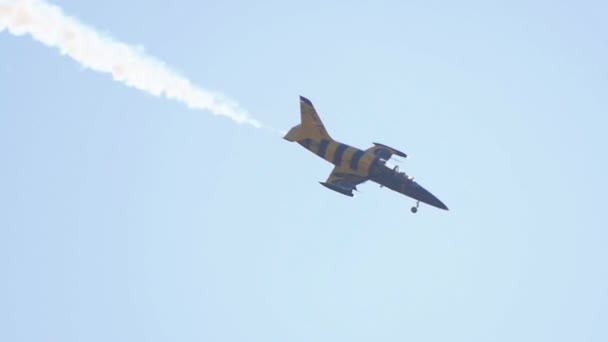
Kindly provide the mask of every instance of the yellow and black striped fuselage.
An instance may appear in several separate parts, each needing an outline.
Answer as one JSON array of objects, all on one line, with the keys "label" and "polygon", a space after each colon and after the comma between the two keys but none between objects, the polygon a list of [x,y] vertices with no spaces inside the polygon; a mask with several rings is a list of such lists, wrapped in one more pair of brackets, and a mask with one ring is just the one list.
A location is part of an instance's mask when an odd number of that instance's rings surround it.
[{"label": "yellow and black striped fuselage", "polygon": [[317,139],[308,138],[297,141],[298,143],[315,154],[342,169],[347,169],[352,173],[363,176],[369,176],[372,164],[376,158],[373,155],[365,153],[365,151],[359,149],[339,142],[332,139],[323,138]]},{"label": "yellow and black striped fuselage", "polygon": [[386,165],[387,161],[394,155],[408,157],[405,153],[385,145],[376,143],[370,148],[363,150],[335,141],[328,133],[311,101],[300,95],[300,110],[301,120],[299,124],[291,128],[283,137],[286,141],[295,142],[327,161],[335,165],[326,181],[320,183],[327,188],[347,196],[353,197],[358,185],[369,180],[425,203],[447,210],[446,206],[429,192],[414,181],[403,172],[399,172],[396,166],[391,168]]}]

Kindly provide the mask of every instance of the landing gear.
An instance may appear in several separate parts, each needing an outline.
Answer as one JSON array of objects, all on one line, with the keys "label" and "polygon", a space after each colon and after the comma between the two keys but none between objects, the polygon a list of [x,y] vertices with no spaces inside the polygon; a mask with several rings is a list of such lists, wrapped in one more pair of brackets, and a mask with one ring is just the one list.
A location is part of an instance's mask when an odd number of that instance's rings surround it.
[{"label": "landing gear", "polygon": [[415,207],[414,205],[411,209],[411,212],[415,214],[416,213],[417,213],[419,205],[419,201],[417,201]]}]

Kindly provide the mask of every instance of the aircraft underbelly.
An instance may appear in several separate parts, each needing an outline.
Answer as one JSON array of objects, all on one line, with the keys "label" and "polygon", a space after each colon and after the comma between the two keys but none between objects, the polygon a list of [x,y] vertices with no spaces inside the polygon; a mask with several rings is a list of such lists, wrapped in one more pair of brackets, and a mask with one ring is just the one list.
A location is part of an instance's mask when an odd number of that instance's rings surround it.
[{"label": "aircraft underbelly", "polygon": [[390,188],[400,193],[432,206],[443,209],[447,209],[447,207],[435,196],[430,192],[415,182],[413,181],[408,184],[402,184],[400,187]]}]

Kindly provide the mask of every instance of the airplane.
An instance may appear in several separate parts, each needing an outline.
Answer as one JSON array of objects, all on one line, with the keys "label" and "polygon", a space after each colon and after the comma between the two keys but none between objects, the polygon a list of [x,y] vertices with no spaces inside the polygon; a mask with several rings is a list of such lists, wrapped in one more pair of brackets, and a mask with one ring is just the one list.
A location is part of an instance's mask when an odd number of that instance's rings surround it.
[{"label": "airplane", "polygon": [[403,172],[398,171],[398,165],[393,168],[386,165],[387,161],[394,156],[407,158],[406,154],[394,148],[378,143],[366,150],[362,150],[334,140],[328,133],[311,101],[300,95],[300,105],[301,123],[291,128],[283,138],[290,142],[296,142],[313,153],[333,164],[334,168],[325,182],[318,182],[327,188],[347,196],[354,197],[353,190],[357,191],[357,185],[369,180],[416,200],[416,204],[411,209],[411,213],[417,213],[420,202],[445,210],[449,210],[445,204]]}]

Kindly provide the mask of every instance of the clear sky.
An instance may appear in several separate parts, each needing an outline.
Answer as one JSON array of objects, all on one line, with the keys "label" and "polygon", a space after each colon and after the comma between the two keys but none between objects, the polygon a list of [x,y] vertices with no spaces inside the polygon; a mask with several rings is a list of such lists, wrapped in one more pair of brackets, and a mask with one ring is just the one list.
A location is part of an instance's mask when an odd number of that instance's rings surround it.
[{"label": "clear sky", "polygon": [[125,86],[105,74],[85,69],[73,60],[27,36],[0,35],[0,341],[608,341],[608,221],[606,212],[608,125],[608,6],[605,1],[172,1],[124,0],[86,1],[54,1],[68,14],[120,41],[145,47],[145,51],[202,87],[224,93],[265,124],[285,130],[299,122],[299,94],[311,98],[333,138],[364,149],[376,141],[396,147],[412,156],[398,165],[450,206],[449,213],[424,205],[415,216],[408,211],[414,201],[369,182],[359,187],[362,192],[354,200],[321,187],[333,166],[271,131],[248,126]]}]

